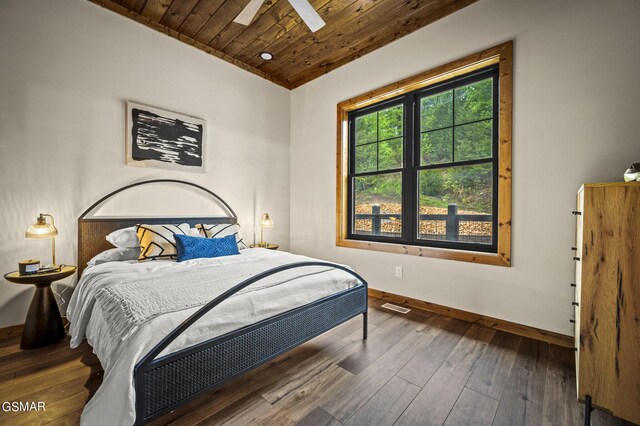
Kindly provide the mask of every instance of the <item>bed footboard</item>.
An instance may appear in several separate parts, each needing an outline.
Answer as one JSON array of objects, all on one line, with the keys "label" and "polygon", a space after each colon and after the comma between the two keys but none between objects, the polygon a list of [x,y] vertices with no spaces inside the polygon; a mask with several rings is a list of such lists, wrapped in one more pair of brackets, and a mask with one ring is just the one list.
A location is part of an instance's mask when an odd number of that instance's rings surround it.
[{"label": "bed footboard", "polygon": [[[136,424],[143,424],[156,418],[248,371],[360,314],[363,314],[363,339],[367,338],[367,283],[354,272],[340,266],[322,262],[304,262],[274,269],[258,275],[238,285],[215,300],[206,305],[168,336],[137,365],[134,372],[136,395]],[[362,283],[354,287],[226,334],[160,358],[154,359],[164,348],[194,322],[222,301],[243,288],[269,275],[288,269],[303,266],[329,266],[344,270],[357,277]]]}]

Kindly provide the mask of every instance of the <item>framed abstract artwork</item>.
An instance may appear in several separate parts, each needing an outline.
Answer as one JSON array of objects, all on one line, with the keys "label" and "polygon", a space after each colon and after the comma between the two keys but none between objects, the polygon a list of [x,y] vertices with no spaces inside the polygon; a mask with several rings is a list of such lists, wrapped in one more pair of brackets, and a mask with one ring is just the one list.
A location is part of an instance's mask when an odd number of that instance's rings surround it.
[{"label": "framed abstract artwork", "polygon": [[129,101],[126,101],[126,164],[134,166],[201,173],[205,173],[205,140],[206,122],[201,119],[174,112]]}]

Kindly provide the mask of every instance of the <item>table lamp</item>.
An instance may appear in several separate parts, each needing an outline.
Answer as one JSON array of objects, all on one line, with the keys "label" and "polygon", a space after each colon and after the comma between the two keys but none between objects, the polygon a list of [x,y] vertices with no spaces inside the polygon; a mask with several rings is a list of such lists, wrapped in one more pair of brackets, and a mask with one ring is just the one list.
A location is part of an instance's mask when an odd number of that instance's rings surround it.
[{"label": "table lamp", "polygon": [[261,235],[261,239],[259,245],[261,247],[266,247],[269,245],[263,241],[263,232],[264,228],[270,228],[274,227],[274,223],[272,219],[270,218],[268,213],[263,213],[262,216],[260,223]]},{"label": "table lamp", "polygon": [[[54,227],[54,219],[52,215],[48,214],[41,214],[37,217],[37,222],[29,227],[25,233],[25,238],[51,238],[52,244],[52,261],[54,266],[56,265],[55,252],[55,238],[58,234],[58,230]],[[46,223],[46,217],[50,217],[50,223]]]}]

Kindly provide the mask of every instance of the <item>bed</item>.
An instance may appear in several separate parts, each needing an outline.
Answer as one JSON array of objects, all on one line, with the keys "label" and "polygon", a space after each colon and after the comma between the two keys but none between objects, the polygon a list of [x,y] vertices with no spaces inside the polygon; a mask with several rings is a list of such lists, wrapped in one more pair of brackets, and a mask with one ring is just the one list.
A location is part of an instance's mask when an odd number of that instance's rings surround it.
[{"label": "bed", "polygon": [[[367,339],[367,282],[347,266],[265,249],[247,249],[226,258],[200,259],[184,262],[113,262],[84,269],[89,259],[112,246],[104,239],[110,232],[138,224],[188,223],[192,227],[196,224],[236,224],[237,216],[227,203],[210,190],[190,182],[162,179],[134,183],[107,194],[86,210],[78,219],[78,262],[81,278],[68,309],[72,347],[86,338],[101,362],[105,371],[103,383],[87,405],[82,416],[82,423],[145,424],[214,389],[254,368],[358,315],[363,315],[363,339]],[[227,216],[181,217],[94,217],[89,214],[116,194],[137,186],[159,183],[172,183],[196,188],[219,202],[229,212]],[[206,297],[210,290],[214,296],[186,309],[163,312],[118,335],[117,327],[108,321],[112,307],[99,304],[104,298],[104,291],[128,281],[136,285],[131,287],[131,298],[145,289],[162,289],[175,280],[179,289],[202,285],[207,287],[198,297]],[[228,277],[233,271],[241,271],[231,285]]]}]

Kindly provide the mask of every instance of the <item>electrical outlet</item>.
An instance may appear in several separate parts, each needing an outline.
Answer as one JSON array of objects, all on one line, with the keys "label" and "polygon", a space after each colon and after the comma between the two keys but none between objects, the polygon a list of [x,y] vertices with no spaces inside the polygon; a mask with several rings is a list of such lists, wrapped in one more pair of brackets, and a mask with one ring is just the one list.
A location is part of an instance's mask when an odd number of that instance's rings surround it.
[{"label": "electrical outlet", "polygon": [[401,278],[403,275],[403,268],[400,266],[396,266],[395,269],[395,276],[399,278]]}]

